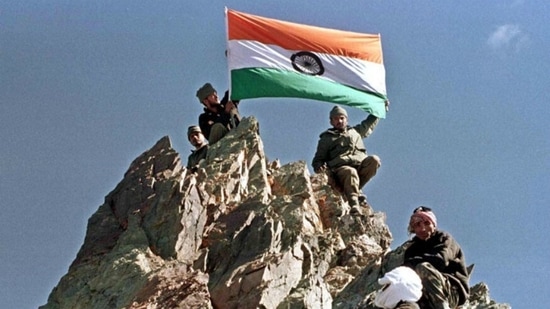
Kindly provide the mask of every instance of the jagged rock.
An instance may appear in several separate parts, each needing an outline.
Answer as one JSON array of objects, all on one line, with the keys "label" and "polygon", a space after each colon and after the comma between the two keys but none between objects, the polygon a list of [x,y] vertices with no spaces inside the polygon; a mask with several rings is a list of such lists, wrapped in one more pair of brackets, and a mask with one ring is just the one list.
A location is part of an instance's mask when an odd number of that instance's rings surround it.
[{"label": "jagged rock", "polygon": [[[351,216],[346,202],[329,186],[325,174],[310,175],[306,163],[299,161],[281,166],[278,161],[267,162],[256,119],[244,118],[239,126],[210,148],[206,159],[200,164],[197,174],[188,172],[166,136],[132,162],[124,177],[89,220],[85,240],[68,272],[53,290],[44,308],[317,308],[374,308],[372,302],[377,286],[376,280],[387,271],[400,265],[404,246],[389,252],[392,236],[385,222],[385,214],[374,211],[371,205],[365,206],[361,216]],[[487,287],[482,283],[474,287],[468,308],[499,309],[510,308],[490,300]]]},{"label": "jagged rock", "polygon": [[482,282],[480,282],[471,288],[470,294],[471,293],[469,301],[467,305],[463,306],[464,309],[509,309],[512,307],[507,304],[499,304],[494,301],[490,299],[489,290],[488,286]]}]

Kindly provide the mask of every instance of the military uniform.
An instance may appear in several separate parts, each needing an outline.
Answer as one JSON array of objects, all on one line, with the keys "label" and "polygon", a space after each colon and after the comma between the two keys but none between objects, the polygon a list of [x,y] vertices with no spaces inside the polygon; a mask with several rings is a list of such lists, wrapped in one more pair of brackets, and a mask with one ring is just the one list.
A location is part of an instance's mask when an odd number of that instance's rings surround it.
[{"label": "military uniform", "polygon": [[192,150],[192,152],[188,157],[187,169],[191,170],[192,172],[196,172],[196,171],[201,160],[205,159],[207,154],[208,148],[208,144],[204,144],[201,148],[194,150]]},{"label": "military uniform", "polygon": [[[207,108],[204,108],[204,112],[198,116],[199,126],[202,132],[211,145],[215,143],[228,133],[228,132],[239,124],[241,117],[237,109],[238,101],[232,103],[236,106],[230,112],[226,112],[225,108],[229,100],[229,94],[227,90],[224,96],[220,102],[220,104],[215,106],[216,111],[212,111]],[[208,83],[196,92],[200,102],[209,94],[217,91]]]},{"label": "military uniform", "polygon": [[319,173],[326,166],[334,179],[341,188],[351,206],[358,206],[358,199],[361,195],[361,189],[375,174],[380,165],[380,159],[376,156],[368,156],[363,140],[370,135],[380,119],[372,115],[370,115],[359,124],[353,127],[348,126],[345,130],[341,131],[334,128],[329,129],[321,134],[312,164],[314,171]]}]

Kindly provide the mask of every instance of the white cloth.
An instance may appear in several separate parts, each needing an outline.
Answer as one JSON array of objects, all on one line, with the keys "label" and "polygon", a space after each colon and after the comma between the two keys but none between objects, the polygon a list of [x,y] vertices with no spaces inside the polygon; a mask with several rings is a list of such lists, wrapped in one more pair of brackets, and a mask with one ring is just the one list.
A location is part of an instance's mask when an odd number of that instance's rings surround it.
[{"label": "white cloth", "polygon": [[385,274],[385,276],[377,280],[380,285],[389,285],[379,290],[379,291],[374,301],[375,305],[380,308],[391,309],[395,308],[400,301],[404,301],[415,302],[419,300],[422,294],[422,283],[420,278],[415,271],[408,267],[400,266]]}]

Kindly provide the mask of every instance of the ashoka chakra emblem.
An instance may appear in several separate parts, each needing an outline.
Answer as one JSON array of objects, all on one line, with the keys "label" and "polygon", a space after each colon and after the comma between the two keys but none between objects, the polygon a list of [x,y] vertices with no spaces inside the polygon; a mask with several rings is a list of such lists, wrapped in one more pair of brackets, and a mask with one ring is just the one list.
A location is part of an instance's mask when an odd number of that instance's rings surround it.
[{"label": "ashoka chakra emblem", "polygon": [[301,51],[292,55],[290,59],[291,59],[292,65],[294,69],[302,73],[310,75],[322,75],[324,72],[324,68],[319,57],[314,54],[310,52],[305,51]]}]

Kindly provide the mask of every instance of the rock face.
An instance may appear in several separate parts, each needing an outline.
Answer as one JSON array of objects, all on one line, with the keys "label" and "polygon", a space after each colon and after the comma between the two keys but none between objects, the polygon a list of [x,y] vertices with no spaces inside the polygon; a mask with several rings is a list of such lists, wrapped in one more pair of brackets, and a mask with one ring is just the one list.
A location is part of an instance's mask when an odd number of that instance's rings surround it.
[{"label": "rock face", "polygon": [[[51,293],[47,303],[40,308],[148,308],[373,308],[374,292],[379,288],[376,282],[383,274],[401,263],[404,246],[389,251],[392,236],[385,222],[384,213],[374,211],[370,205],[366,206],[361,216],[349,216],[349,206],[327,184],[326,175],[309,175],[306,163],[301,161],[280,166],[277,161],[267,162],[256,121],[253,117],[245,119],[221,141],[211,147],[197,174],[191,174],[181,163],[181,158],[171,146],[168,136],[163,138],[132,162],[122,181],[105,197],[105,202],[89,220],[85,241],[68,271]],[[473,287],[470,303],[462,308],[511,308],[505,304],[498,304],[490,299],[487,286],[481,282]]]}]

